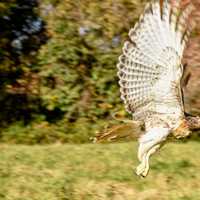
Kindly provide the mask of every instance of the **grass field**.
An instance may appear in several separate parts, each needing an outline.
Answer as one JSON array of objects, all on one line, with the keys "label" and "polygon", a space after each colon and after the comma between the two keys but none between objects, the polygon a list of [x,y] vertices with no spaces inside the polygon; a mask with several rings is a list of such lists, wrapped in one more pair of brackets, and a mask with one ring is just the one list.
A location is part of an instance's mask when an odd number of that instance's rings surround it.
[{"label": "grass field", "polygon": [[174,143],[166,144],[164,147],[156,156],[152,157],[151,168],[149,175],[146,179],[139,178],[133,173],[133,169],[138,163],[136,157],[137,143],[96,144],[68,145],[31,146],[3,145],[0,146],[0,199],[5,200],[109,200],[155,200],[200,200],[200,143],[191,141],[187,143]]}]

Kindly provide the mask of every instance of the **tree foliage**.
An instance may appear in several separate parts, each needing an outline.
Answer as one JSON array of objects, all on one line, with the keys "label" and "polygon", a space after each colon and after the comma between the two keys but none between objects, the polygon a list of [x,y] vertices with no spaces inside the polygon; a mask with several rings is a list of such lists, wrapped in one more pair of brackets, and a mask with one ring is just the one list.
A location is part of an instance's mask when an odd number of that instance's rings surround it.
[{"label": "tree foliage", "polygon": [[[0,53],[1,99],[2,111],[0,115],[2,131],[1,136],[1,141],[7,141],[24,143],[42,143],[58,141],[63,142],[67,142],[76,141],[81,142],[88,141],[88,138],[107,124],[112,121],[112,115],[119,110],[120,116],[125,116],[125,112],[119,96],[119,88],[117,82],[116,69],[116,65],[123,41],[127,39],[128,31],[134,24],[147,0],[142,1],[134,0],[105,0],[101,1],[95,0],[86,0],[82,1],[78,0],[47,0],[41,1],[33,0],[29,1],[25,0],[11,0],[0,3],[0,23],[4,25],[4,29],[0,31]],[[17,43],[20,39],[21,43]]]}]

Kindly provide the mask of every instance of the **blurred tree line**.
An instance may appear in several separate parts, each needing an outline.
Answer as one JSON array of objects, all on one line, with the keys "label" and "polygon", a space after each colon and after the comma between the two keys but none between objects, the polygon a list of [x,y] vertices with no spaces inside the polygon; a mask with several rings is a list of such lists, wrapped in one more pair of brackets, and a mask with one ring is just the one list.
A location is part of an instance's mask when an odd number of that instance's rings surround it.
[{"label": "blurred tree line", "polygon": [[97,131],[104,127],[108,122],[112,123],[112,114],[119,110],[120,116],[126,116],[125,112],[119,96],[119,91],[116,74],[116,65],[119,54],[120,56],[122,43],[127,37],[128,30],[132,27],[142,10],[147,0],[105,0],[101,1],[95,0],[45,0],[41,1],[33,0],[5,0],[0,2],[0,88],[1,92],[0,101],[1,106],[0,121],[0,141],[4,142],[23,143],[27,143],[31,144],[38,143],[63,142],[84,142]]},{"label": "blurred tree line", "polygon": [[65,142],[73,141],[82,142],[88,140],[89,135],[94,135],[96,131],[101,129],[107,122],[112,120],[112,113],[122,109],[122,115],[125,114],[120,100],[116,74],[116,63],[121,50],[121,43],[127,36],[127,32],[138,16],[143,6],[143,2],[124,0],[91,1],[49,0],[42,1],[32,0],[6,0],[0,2],[0,82],[1,80],[0,88],[1,92],[0,101],[1,105],[0,122],[1,129],[0,140],[4,141],[24,143],[52,142],[56,141]]}]

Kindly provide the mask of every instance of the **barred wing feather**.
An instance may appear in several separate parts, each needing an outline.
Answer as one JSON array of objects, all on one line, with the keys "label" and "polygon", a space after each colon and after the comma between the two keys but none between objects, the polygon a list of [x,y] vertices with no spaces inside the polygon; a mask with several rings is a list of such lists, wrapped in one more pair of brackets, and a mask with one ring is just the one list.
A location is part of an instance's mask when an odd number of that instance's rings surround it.
[{"label": "barred wing feather", "polygon": [[[171,7],[169,1],[165,0],[160,3],[160,1],[154,1],[146,6],[144,13],[140,18],[139,21],[129,33],[130,41],[126,41],[123,48],[123,54],[119,57],[118,70],[118,74],[120,87],[121,97],[125,104],[127,111],[131,113],[136,120],[144,120],[153,113],[158,112],[156,104],[157,105],[158,100],[163,101],[163,103],[171,101],[177,108],[177,106],[181,108],[182,104],[181,102],[180,81],[183,71],[181,63],[182,54],[189,34],[190,34],[191,26],[188,22],[189,15],[190,15],[193,8],[191,4],[184,9],[180,15],[177,6]],[[164,96],[166,92],[169,93],[165,98]]]}]

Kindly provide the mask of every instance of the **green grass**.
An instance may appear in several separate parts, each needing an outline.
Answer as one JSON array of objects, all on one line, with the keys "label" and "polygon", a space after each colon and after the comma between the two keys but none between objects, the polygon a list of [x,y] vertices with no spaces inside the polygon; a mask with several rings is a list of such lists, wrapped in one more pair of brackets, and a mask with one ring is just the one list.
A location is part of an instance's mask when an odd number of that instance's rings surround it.
[{"label": "green grass", "polygon": [[200,143],[191,141],[187,143],[174,143],[166,144],[156,156],[152,157],[151,164],[151,171],[146,179],[139,178],[134,174],[133,169],[138,163],[136,156],[137,147],[137,143],[94,144],[70,145],[56,145],[42,146],[0,145],[0,199],[5,200],[136,200],[150,200],[154,199],[159,200],[200,200]]}]

